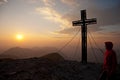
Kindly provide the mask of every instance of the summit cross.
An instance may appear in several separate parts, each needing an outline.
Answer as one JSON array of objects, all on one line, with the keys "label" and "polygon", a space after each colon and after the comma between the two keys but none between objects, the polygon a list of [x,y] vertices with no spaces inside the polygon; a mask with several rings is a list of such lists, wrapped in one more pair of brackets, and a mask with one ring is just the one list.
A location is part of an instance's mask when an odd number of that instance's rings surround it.
[{"label": "summit cross", "polygon": [[85,63],[86,65],[87,61],[87,25],[94,24],[98,23],[97,22],[96,18],[88,19],[87,20],[86,14],[86,10],[81,10],[81,20],[74,21],[72,22],[73,26],[81,26],[81,30],[82,42],[82,63]]}]

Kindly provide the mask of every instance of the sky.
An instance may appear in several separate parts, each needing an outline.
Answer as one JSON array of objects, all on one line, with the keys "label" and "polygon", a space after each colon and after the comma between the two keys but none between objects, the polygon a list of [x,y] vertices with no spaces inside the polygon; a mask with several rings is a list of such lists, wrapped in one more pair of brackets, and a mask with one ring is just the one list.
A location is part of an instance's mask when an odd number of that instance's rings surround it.
[{"label": "sky", "polygon": [[[120,15],[119,17],[120,11],[120,0],[0,0],[0,50],[3,49],[17,46],[24,47],[42,47],[49,46],[56,47],[60,48],[61,47],[71,39],[81,28],[80,26],[72,26],[72,21],[79,20],[81,19],[80,12],[80,10],[82,10],[86,9],[87,13],[87,17],[88,19],[93,18],[97,18],[97,24],[92,25],[88,25],[88,34],[90,33],[94,36],[96,43],[100,46],[104,47],[104,42],[107,41],[111,41],[117,46],[115,47],[119,47],[120,41],[119,43],[120,35]],[[77,35],[79,36],[73,40],[71,44],[73,45],[71,46],[77,46],[74,44],[77,44],[78,40],[81,35]],[[18,40],[17,36],[15,35],[20,34],[21,34],[23,38],[22,40]],[[88,42],[91,39],[89,38],[88,38]],[[89,46],[89,42],[88,43]]]}]

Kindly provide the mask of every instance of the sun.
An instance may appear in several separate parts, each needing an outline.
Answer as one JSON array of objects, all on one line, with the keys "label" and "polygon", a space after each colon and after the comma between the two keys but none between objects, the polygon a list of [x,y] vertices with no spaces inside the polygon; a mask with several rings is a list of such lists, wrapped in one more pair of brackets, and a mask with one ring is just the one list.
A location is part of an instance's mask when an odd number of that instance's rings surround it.
[{"label": "sun", "polygon": [[18,34],[17,33],[16,38],[18,41],[22,41],[24,37],[22,34]]}]

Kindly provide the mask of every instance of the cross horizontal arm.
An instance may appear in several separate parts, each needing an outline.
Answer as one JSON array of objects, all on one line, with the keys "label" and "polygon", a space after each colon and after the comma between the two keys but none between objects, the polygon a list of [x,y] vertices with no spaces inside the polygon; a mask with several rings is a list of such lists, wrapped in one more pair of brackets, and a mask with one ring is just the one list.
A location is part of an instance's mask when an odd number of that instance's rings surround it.
[{"label": "cross horizontal arm", "polygon": [[96,18],[91,18],[93,19],[86,19],[85,21],[86,25],[92,24],[96,24],[97,22]]},{"label": "cross horizontal arm", "polygon": [[72,22],[73,26],[81,26],[82,23],[83,25],[83,21],[79,20],[78,21],[74,21]]},{"label": "cross horizontal arm", "polygon": [[87,19],[83,22],[82,20],[74,21],[72,22],[73,26],[82,26],[84,22],[86,24],[84,25],[96,24],[97,22],[96,18],[91,18],[93,19]]}]

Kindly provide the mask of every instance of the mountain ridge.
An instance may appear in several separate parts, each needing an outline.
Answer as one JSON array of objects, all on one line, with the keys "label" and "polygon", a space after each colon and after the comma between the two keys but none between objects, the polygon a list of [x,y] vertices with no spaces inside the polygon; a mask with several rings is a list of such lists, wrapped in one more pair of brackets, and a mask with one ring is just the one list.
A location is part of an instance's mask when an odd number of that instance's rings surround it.
[{"label": "mountain ridge", "polygon": [[11,48],[7,50],[0,54],[0,58],[6,58],[19,59],[26,58],[39,57],[43,56],[47,54],[52,53],[57,51],[57,49],[52,47],[51,49],[51,47],[47,48],[49,47],[45,48],[47,47],[43,48],[39,48],[35,49],[37,48],[32,49],[28,48],[14,47],[12,48]]}]

